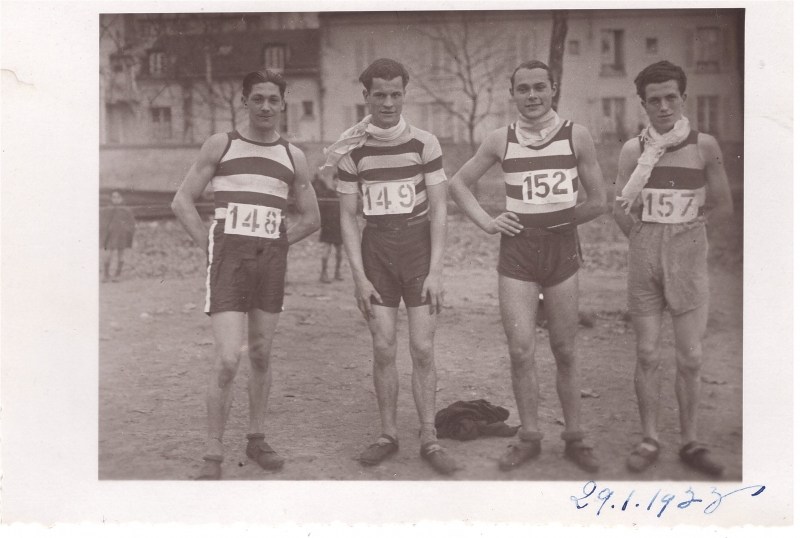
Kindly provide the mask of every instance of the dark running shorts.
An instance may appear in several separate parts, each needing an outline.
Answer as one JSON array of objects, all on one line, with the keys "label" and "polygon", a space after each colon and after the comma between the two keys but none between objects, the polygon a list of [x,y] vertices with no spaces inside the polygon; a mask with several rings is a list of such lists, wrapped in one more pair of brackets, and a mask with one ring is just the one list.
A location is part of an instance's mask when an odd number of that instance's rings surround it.
[{"label": "dark running shorts", "polygon": [[428,296],[424,302],[421,299],[422,288],[430,268],[431,248],[430,223],[426,220],[419,224],[396,230],[385,230],[366,226],[363,233],[361,249],[364,269],[367,278],[373,285],[384,302],[380,303],[373,298],[371,302],[376,305],[398,308],[402,297],[407,308],[431,304]]},{"label": "dark running shorts", "polygon": [[224,220],[215,220],[209,232],[209,265],[207,274],[205,312],[209,314],[228,311],[245,312],[257,309],[270,313],[281,313],[283,305],[285,277],[287,265],[288,243],[285,238],[274,240],[256,238],[224,233]]},{"label": "dark running shorts", "polygon": [[497,268],[499,274],[506,277],[524,281],[535,282],[544,288],[556,285],[568,279],[578,271],[582,262],[579,241],[576,228],[565,233],[545,232],[535,229],[526,229],[515,236],[502,235],[501,240],[499,260]]}]

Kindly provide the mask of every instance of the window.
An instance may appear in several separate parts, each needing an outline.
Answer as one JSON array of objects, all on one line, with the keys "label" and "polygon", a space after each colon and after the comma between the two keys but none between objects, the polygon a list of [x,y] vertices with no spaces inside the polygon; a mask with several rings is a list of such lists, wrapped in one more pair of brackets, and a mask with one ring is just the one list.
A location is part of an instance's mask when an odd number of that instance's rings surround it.
[{"label": "window", "polygon": [[362,120],[367,114],[366,109],[366,105],[364,104],[357,104],[356,107],[356,120],[357,122]]},{"label": "window", "polygon": [[602,64],[601,71],[601,75],[624,75],[623,40],[623,30],[601,30],[601,58]]},{"label": "window", "polygon": [[698,70],[715,72],[719,71],[721,55],[721,42],[720,29],[717,27],[703,27],[698,28],[696,42],[696,66]]},{"label": "window", "polygon": [[285,70],[286,60],[286,47],[282,44],[270,44],[265,46],[264,51],[264,62],[266,69],[268,69],[279,72]]},{"label": "window", "polygon": [[627,139],[625,125],[625,98],[602,98],[602,115],[601,130],[602,138],[607,141],[618,141],[623,142]]},{"label": "window", "polygon": [[166,67],[166,56],[164,52],[160,51],[154,51],[149,54],[149,73],[152,75],[163,75]]},{"label": "window", "polygon": [[308,118],[309,117],[313,117],[314,113],[314,103],[315,102],[306,100],[302,102],[303,112],[303,116]]},{"label": "window", "polygon": [[658,54],[658,42],[657,38],[646,38],[646,50],[647,54]]},{"label": "window", "polygon": [[719,105],[720,101],[719,96],[697,96],[697,123],[699,131],[715,135],[719,134],[720,130],[719,119],[720,119],[719,110]]},{"label": "window", "polygon": [[151,113],[151,132],[154,139],[159,140],[166,140],[172,138],[171,108],[167,107],[154,107],[150,109]]},{"label": "window", "polygon": [[580,53],[580,41],[578,40],[569,40],[568,43],[568,54],[573,55],[579,55]]}]

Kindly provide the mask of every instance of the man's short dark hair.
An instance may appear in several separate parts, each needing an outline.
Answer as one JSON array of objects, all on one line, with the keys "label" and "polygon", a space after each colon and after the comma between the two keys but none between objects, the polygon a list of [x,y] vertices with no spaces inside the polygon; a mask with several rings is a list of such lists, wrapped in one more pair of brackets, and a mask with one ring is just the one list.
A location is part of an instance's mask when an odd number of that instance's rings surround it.
[{"label": "man's short dark hair", "polygon": [[405,67],[400,63],[390,59],[382,58],[375,61],[363,71],[359,78],[359,80],[368,91],[371,91],[373,79],[378,78],[389,81],[401,76],[404,90],[409,80],[409,74]]},{"label": "man's short dark hair", "polygon": [[680,67],[665,60],[650,65],[641,71],[636,77],[634,81],[638,95],[644,102],[645,98],[645,89],[648,84],[662,83],[671,80],[677,81],[679,91],[682,96],[686,92],[687,78],[684,70]]},{"label": "man's short dark hair", "polygon": [[523,63],[518,66],[513,72],[510,78],[512,93],[515,82],[515,76],[517,72],[521,69],[527,69],[531,70],[536,69],[544,69],[547,73],[548,79],[553,86],[554,80],[550,67],[546,64],[540,61],[536,60],[531,60]]},{"label": "man's short dark hair", "polygon": [[260,71],[250,72],[244,78],[242,86],[242,94],[246,99],[251,92],[254,85],[261,83],[265,83],[269,82],[278,86],[281,97],[283,100],[287,83],[283,77],[279,73],[269,70],[262,70]]}]

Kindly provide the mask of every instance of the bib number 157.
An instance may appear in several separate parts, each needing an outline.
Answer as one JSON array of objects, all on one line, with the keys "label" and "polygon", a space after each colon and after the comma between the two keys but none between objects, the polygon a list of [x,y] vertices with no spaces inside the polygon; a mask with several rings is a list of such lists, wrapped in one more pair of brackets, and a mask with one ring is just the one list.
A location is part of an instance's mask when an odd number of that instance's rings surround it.
[{"label": "bib number 157", "polygon": [[642,220],[646,222],[669,223],[682,223],[691,221],[697,218],[701,197],[696,191],[685,191],[662,189],[643,189],[642,194],[643,207]]},{"label": "bib number 157", "polygon": [[281,210],[264,206],[236,203],[229,203],[225,223],[224,233],[272,239],[279,239],[281,216]]}]

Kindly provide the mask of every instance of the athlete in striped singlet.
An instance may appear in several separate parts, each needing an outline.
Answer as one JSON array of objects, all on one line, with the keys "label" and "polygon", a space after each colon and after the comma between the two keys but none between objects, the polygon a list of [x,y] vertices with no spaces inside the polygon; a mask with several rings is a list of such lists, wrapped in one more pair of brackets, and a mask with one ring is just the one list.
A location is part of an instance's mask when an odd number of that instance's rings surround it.
[{"label": "athlete in striped singlet", "polygon": [[[328,165],[336,164],[338,169],[343,241],[354,278],[357,304],[368,323],[373,339],[373,374],[382,428],[381,436],[361,453],[360,460],[363,465],[376,465],[397,451],[399,446],[396,418],[398,390],[398,376],[396,366],[396,326],[398,309],[402,298],[407,310],[412,368],[412,392],[420,422],[421,457],[441,474],[452,474],[458,467],[437,441],[435,426],[436,371],[433,352],[436,318],[442,304],[442,274],[446,229],[446,177],[443,169],[441,148],[435,136],[405,123],[402,111],[409,74],[402,64],[390,59],[378,59],[359,76],[364,87],[363,97],[371,115],[343,134],[339,141],[328,149]],[[361,235],[357,221],[358,194],[362,196],[366,226]]]},{"label": "athlete in striped singlet", "polygon": [[635,79],[636,89],[651,124],[639,136],[626,142],[621,151],[617,183],[618,197],[614,212],[615,220],[630,241],[628,264],[628,305],[637,338],[635,384],[644,438],[629,456],[627,467],[639,473],[655,462],[659,454],[657,419],[660,397],[658,344],[663,311],[667,309],[672,316],[677,366],[675,387],[678,401],[681,438],[680,458],[688,465],[712,475],[721,475],[724,467],[712,458],[708,447],[697,441],[697,417],[700,393],[701,343],[707,324],[709,292],[707,257],[706,221],[719,227],[732,212],[731,195],[719,145],[712,136],[691,130],[683,114],[687,80],[683,69],[663,60],[646,68]]},{"label": "athlete in striped singlet", "polygon": [[[558,89],[546,64],[532,60],[519,66],[511,76],[511,93],[519,112],[519,120],[511,126],[491,132],[475,154],[450,181],[450,194],[474,223],[490,234],[501,233],[500,259],[498,264],[500,308],[511,360],[512,385],[522,425],[518,441],[499,460],[500,469],[509,470],[539,455],[543,436],[538,427],[538,382],[534,363],[536,313],[540,290],[543,294],[551,346],[557,365],[556,385],[565,420],[565,456],[587,471],[598,470],[599,464],[580,427],[580,387],[574,343],[578,328],[578,274],[580,255],[576,227],[601,215],[605,209],[605,189],[592,138],[586,128],[560,119],[552,108],[552,100]],[[506,185],[506,211],[494,219],[481,208],[469,189],[496,163],[501,163]],[[587,197],[584,202],[578,203],[578,184],[583,184]]]},{"label": "athlete in striped singlet", "polygon": [[[285,105],[284,96],[286,84],[281,75],[268,71],[248,73],[243,82],[242,102],[248,113],[249,124],[238,132],[215,134],[204,143],[197,160],[188,173],[173,201],[173,210],[194,241],[209,254],[205,312],[210,315],[216,348],[207,394],[208,428],[207,452],[198,479],[220,479],[224,451],[222,439],[232,400],[231,390],[243,349],[248,348],[251,367],[248,389],[250,420],[246,455],[265,469],[279,469],[285,461],[265,442],[264,425],[271,382],[270,348],[283,303],[287,249],[319,228],[319,212],[305,157],[302,151],[281,138],[277,130]],[[193,203],[210,181],[214,192],[216,217],[207,231]],[[289,187],[294,187],[299,218],[287,228],[285,217]],[[245,326],[249,329],[247,341],[242,340]]]}]

